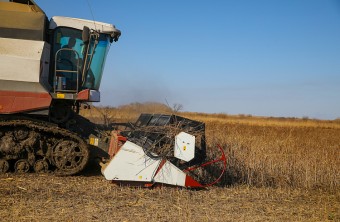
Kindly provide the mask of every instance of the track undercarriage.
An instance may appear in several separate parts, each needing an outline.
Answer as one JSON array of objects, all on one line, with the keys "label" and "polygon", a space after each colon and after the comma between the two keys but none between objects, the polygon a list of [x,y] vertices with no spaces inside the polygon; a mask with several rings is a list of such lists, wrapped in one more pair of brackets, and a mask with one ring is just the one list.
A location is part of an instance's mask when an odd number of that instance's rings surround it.
[{"label": "track undercarriage", "polygon": [[11,118],[5,117],[0,117],[0,173],[5,173],[11,171],[19,173],[25,173],[32,170],[36,172],[53,172],[58,175],[65,176],[76,174],[83,170],[87,163],[89,158],[89,152],[88,147],[84,140],[75,134],[67,130],[60,128],[56,125],[43,121],[21,117],[12,117]]}]

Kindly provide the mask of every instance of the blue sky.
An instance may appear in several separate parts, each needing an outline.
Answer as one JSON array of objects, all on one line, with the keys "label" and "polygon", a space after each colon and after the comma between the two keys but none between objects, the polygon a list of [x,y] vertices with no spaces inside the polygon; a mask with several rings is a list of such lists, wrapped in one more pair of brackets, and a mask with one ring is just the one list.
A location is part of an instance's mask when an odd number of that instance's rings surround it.
[{"label": "blue sky", "polygon": [[89,3],[95,20],[115,24],[122,32],[121,40],[111,46],[101,86],[102,100],[101,105],[115,106],[135,102],[155,101],[170,104],[181,103],[186,111],[214,113],[245,114],[264,116],[304,117],[327,119],[340,118],[340,0],[179,0],[109,0],[75,0],[71,1],[61,0],[57,1],[35,0],[49,17],[56,15],[92,19]]}]

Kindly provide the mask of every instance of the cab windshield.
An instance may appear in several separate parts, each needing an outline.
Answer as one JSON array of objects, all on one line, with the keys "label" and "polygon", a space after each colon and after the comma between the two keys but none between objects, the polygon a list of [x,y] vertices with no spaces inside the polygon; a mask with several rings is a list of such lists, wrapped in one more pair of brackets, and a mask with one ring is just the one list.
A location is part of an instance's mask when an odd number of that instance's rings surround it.
[{"label": "cab windshield", "polygon": [[[65,70],[64,74],[57,73],[57,75],[64,75],[67,80],[73,84],[78,84],[78,89],[88,89],[99,90],[101,80],[105,63],[106,56],[108,52],[110,44],[109,41],[109,36],[102,34],[99,35],[98,42],[95,42],[95,38],[90,38],[89,47],[88,51],[82,40],[82,31],[70,28],[62,27],[58,27],[54,32],[53,55],[53,61],[56,61],[55,68],[57,70]],[[84,65],[85,59],[87,65]],[[84,68],[86,72],[82,72]],[[67,74],[67,70],[71,70]],[[75,74],[71,72],[75,70]]]}]

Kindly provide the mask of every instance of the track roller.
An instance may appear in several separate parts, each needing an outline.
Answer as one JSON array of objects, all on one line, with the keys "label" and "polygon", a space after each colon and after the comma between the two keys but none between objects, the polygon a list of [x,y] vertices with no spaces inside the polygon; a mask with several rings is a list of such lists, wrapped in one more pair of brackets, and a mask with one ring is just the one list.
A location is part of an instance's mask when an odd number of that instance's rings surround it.
[{"label": "track roller", "polygon": [[4,173],[8,172],[9,168],[9,164],[7,160],[0,160],[0,173]]},{"label": "track roller", "polygon": [[25,159],[21,159],[17,161],[16,162],[14,166],[15,172],[20,173],[25,173],[29,172],[30,168],[30,166],[28,160]]},{"label": "track roller", "polygon": [[33,167],[35,172],[40,173],[47,173],[49,168],[49,166],[48,162],[42,159],[40,160],[38,160],[35,162]]}]

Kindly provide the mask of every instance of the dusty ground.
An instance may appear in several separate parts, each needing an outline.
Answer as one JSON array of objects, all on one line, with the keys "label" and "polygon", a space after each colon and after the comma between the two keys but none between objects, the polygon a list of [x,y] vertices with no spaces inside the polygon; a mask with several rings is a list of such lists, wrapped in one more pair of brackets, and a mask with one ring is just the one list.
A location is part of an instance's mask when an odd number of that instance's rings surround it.
[{"label": "dusty ground", "polygon": [[34,174],[18,175],[9,174],[0,176],[0,219],[6,221],[210,221],[336,221],[340,221],[340,191],[331,193],[326,192],[267,188],[257,188],[239,185],[234,187],[221,188],[217,187],[204,191],[195,191],[183,189],[171,188],[143,189],[139,188],[119,187],[107,181],[100,175],[77,176],[71,177],[58,177],[51,175],[38,175]]}]

